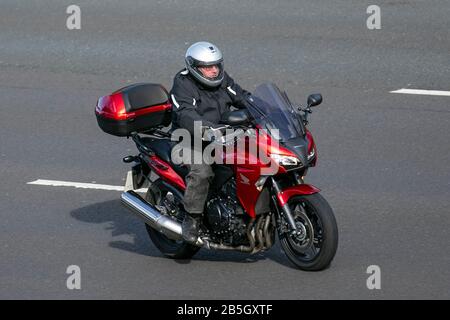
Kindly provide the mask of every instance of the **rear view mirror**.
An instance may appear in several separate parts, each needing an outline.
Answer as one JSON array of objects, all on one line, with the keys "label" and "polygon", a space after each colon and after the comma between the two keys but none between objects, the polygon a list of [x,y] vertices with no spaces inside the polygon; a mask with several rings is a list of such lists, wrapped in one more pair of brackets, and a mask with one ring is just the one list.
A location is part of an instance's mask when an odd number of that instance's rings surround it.
[{"label": "rear view mirror", "polygon": [[322,103],[322,95],[320,94],[313,94],[309,95],[309,96],[307,100],[307,104],[309,108],[310,107],[316,106]]}]

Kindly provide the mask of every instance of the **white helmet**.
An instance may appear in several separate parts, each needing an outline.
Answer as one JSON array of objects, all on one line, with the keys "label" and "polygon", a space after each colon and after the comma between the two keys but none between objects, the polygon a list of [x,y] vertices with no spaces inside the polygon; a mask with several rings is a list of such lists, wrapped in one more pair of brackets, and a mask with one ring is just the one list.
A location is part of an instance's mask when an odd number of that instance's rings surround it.
[{"label": "white helmet", "polygon": [[[215,45],[208,42],[197,42],[190,46],[187,50],[185,55],[185,59],[186,67],[195,79],[204,85],[210,87],[215,87],[220,86],[224,78],[223,57],[221,52]],[[217,65],[219,69],[219,73],[217,77],[213,78],[205,77],[202,73],[198,68],[200,66],[209,66],[212,65]]]}]

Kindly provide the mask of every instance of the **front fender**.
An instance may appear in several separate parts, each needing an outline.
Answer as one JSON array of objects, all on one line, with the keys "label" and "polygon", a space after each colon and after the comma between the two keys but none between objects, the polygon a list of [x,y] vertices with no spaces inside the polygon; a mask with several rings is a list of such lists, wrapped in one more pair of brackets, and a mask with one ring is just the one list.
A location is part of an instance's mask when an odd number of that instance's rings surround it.
[{"label": "front fender", "polygon": [[306,184],[300,184],[302,185],[298,185],[287,188],[281,191],[277,196],[278,201],[280,206],[284,206],[292,196],[297,195],[309,195],[320,192],[320,189],[312,185]]}]

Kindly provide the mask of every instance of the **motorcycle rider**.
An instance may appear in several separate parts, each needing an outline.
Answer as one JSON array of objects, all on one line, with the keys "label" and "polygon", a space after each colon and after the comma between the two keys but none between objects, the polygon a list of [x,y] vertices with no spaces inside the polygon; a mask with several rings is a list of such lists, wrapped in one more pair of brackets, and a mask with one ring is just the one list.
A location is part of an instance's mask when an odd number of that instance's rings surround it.
[{"label": "motorcycle rider", "polygon": [[[249,93],[244,90],[224,71],[223,58],[221,51],[214,44],[207,42],[197,42],[190,46],[185,53],[185,62],[186,68],[176,74],[170,94],[173,107],[173,113],[172,130],[179,128],[186,128],[194,137],[194,121],[202,121],[202,126],[213,128],[221,127],[219,121],[223,113],[230,110],[232,106],[236,108],[245,108],[245,95]],[[188,163],[189,172],[186,177],[186,187],[183,202],[186,213],[182,225],[182,235],[184,240],[191,243],[195,243],[198,237],[199,227],[203,217],[203,210],[207,197],[210,184],[214,176],[211,166],[203,162],[200,164]],[[203,151],[192,149],[192,153]]]}]

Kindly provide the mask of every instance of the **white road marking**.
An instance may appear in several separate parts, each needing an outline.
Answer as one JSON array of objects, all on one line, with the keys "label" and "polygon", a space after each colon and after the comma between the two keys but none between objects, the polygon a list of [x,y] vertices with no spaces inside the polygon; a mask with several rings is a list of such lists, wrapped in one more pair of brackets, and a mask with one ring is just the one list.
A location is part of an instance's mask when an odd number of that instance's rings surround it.
[{"label": "white road marking", "polygon": [[398,89],[400,90],[390,91],[390,93],[414,94],[417,95],[425,95],[444,96],[450,96],[450,91],[427,90],[414,89]]},{"label": "white road marking", "polygon": [[[103,184],[87,183],[83,183],[66,181],[48,180],[39,179],[31,182],[27,182],[27,184],[34,185],[50,186],[59,187],[71,187],[87,189],[109,190],[110,191],[124,191],[124,187],[122,186],[107,185]],[[145,187],[134,191],[139,192],[145,193],[147,190]]]}]

